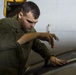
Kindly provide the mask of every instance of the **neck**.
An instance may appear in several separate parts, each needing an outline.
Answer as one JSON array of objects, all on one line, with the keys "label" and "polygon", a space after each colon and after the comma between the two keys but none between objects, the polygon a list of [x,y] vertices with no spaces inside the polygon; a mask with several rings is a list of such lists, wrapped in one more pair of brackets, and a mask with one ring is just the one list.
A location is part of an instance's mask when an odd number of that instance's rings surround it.
[{"label": "neck", "polygon": [[21,28],[22,28],[21,21],[18,17],[18,21]]}]

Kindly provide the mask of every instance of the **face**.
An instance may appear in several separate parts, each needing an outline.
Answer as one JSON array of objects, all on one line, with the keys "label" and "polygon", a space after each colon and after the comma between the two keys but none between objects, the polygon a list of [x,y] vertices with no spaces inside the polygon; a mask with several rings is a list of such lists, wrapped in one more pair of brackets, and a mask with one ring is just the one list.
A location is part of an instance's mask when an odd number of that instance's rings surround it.
[{"label": "face", "polygon": [[21,11],[19,14],[19,22],[20,22],[22,26],[21,27],[27,31],[29,31],[33,28],[34,28],[35,25],[38,21],[38,19],[35,19],[33,15],[34,14],[30,12],[26,13],[26,15],[25,17]]}]

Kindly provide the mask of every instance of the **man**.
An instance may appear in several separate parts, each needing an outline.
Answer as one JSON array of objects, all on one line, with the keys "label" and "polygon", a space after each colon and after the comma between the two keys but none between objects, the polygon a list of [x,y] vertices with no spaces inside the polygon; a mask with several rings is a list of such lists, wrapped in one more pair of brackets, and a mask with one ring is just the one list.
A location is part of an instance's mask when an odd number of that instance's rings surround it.
[{"label": "man", "polygon": [[23,75],[25,70],[25,66],[30,52],[32,48],[35,52],[36,52],[40,54],[45,60],[49,59],[53,65],[62,65],[66,63],[66,61],[59,59],[52,55],[50,50],[48,50],[48,48],[42,43],[41,42],[39,39],[47,41],[50,43],[52,48],[54,47],[54,38],[55,40],[59,39],[54,35],[56,34],[46,33],[40,33],[36,32],[36,30],[34,28],[35,24],[39,21],[38,20],[40,13],[40,11],[38,7],[35,3],[28,1],[29,2],[25,2],[22,6],[20,11],[17,15],[12,18],[4,18],[0,20],[0,75]]}]

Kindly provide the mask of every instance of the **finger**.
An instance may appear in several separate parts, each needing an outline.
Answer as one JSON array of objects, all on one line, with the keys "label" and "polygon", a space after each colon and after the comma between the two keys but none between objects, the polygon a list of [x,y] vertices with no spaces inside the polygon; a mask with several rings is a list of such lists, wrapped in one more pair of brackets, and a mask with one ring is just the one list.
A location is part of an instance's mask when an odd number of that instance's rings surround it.
[{"label": "finger", "polygon": [[54,48],[54,41],[53,37],[49,40],[51,40],[51,48]]},{"label": "finger", "polygon": [[56,61],[57,65],[62,65],[66,64],[66,61],[59,59],[56,58]]},{"label": "finger", "polygon": [[51,35],[53,36],[55,40],[59,41],[59,38],[54,34]]},{"label": "finger", "polygon": [[60,62],[56,62],[57,65],[62,65],[64,64]]},{"label": "finger", "polygon": [[48,39],[49,44],[51,44],[51,41],[49,36]]},{"label": "finger", "polygon": [[61,60],[60,63],[62,64],[66,64],[68,62],[64,60]]},{"label": "finger", "polygon": [[49,43],[51,44],[51,48],[54,48],[54,40],[52,34],[50,32],[48,39],[49,37]]},{"label": "finger", "polygon": [[54,37],[50,36],[47,36],[47,40],[49,43],[49,45],[50,43],[52,47],[52,41],[53,43],[52,38]]}]

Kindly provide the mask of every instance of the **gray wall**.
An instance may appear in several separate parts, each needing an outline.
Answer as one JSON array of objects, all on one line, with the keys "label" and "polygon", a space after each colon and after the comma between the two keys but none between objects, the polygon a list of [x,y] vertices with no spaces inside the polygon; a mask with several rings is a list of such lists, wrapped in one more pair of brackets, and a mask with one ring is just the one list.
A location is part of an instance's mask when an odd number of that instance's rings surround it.
[{"label": "gray wall", "polygon": [[[30,1],[34,1],[36,4],[37,2],[37,4],[39,7],[41,11],[41,15],[39,19],[39,21],[35,27],[36,27],[38,31],[42,31],[46,31],[46,26],[49,24],[51,24],[51,31],[67,31],[67,27],[68,27],[68,31],[72,30],[70,31],[76,31],[76,0],[27,0]],[[41,26],[41,30],[40,29]]]},{"label": "gray wall", "polygon": [[4,17],[3,13],[4,9],[4,0],[0,0],[0,18],[3,18]]}]

